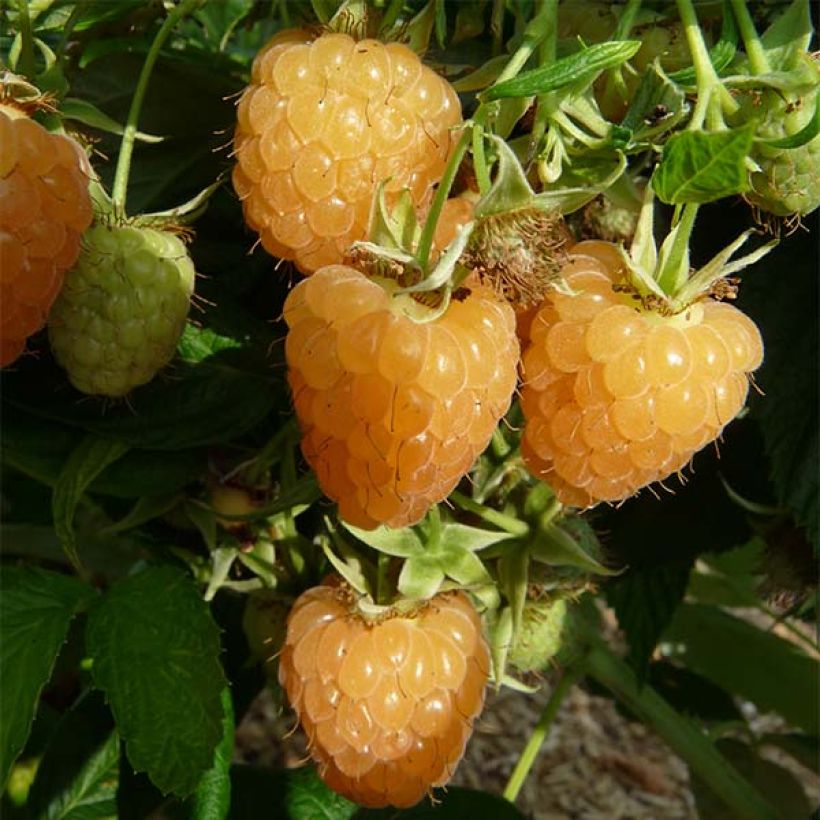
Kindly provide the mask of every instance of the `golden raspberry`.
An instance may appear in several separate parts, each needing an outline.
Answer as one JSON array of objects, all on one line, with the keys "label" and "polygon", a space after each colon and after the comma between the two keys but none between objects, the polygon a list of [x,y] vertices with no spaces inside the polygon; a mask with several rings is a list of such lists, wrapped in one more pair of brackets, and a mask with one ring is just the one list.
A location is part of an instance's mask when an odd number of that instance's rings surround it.
[{"label": "golden raspberry", "polygon": [[382,523],[396,528],[420,521],[432,504],[447,497],[486,446],[498,421],[508,409],[515,386],[518,350],[512,309],[480,285],[464,292],[463,298],[454,298],[443,314],[429,322],[429,309],[407,295],[391,294],[392,282],[377,283],[350,266],[328,266],[296,285],[287,298],[283,312],[289,328],[286,344],[288,378],[302,432],[302,453],[316,472],[324,493],[338,503],[340,516],[356,526],[371,529]]},{"label": "golden raspberry", "polygon": [[366,238],[373,195],[379,184],[387,181],[388,205],[396,192],[409,187],[416,205],[421,205],[442,174],[451,146],[451,129],[461,121],[460,105],[454,89],[425,65],[407,46],[368,39],[357,42],[347,34],[329,33],[314,39],[308,32],[291,30],[277,35],[254,59],[251,84],[240,98],[235,143],[238,163],[233,172],[234,188],[241,199],[247,224],[258,233],[265,250],[282,259],[293,260],[305,275],[325,265],[341,262],[345,251],[352,242]]},{"label": "golden raspberry", "polygon": [[757,326],[737,308],[709,299],[694,304],[681,314],[666,317],[638,308],[628,296],[612,289],[622,263],[614,245],[597,241],[576,244],[562,273],[573,294],[552,293],[541,305],[529,328],[529,342],[522,357],[522,407],[526,421],[521,453],[533,474],[549,482],[561,502],[585,508],[600,501],[617,502],[683,468],[698,450],[715,439],[744,406],[751,374],[762,362],[763,346]]},{"label": "golden raspberry", "polygon": [[91,222],[92,209],[88,186],[90,167],[83,151],[74,140],[59,134],[52,134],[21,112],[7,105],[0,107],[0,305],[0,367],[10,364],[23,352],[28,337],[44,326],[48,312],[62,285],[65,273],[74,263],[79,252],[81,235]]},{"label": "golden raspberry", "polygon": [[482,709],[490,665],[488,647],[482,634],[480,617],[462,591],[440,594],[410,610],[389,609],[374,616],[362,614],[346,586],[318,586],[300,595],[288,616],[286,640],[279,661],[279,680],[308,738],[310,750],[324,781],[334,790],[364,806],[413,806],[433,787],[447,784],[462,756],[475,718]]}]

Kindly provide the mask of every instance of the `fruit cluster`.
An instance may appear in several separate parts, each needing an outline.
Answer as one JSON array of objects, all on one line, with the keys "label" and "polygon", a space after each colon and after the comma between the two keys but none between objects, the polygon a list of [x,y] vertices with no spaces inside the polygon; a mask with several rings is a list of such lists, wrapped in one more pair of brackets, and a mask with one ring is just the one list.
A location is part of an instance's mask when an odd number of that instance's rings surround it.
[{"label": "fruit cluster", "polygon": [[265,250],[280,259],[293,260],[305,275],[327,265],[341,262],[348,245],[367,236],[374,190],[384,181],[388,196],[409,188],[416,206],[422,206],[443,172],[451,145],[451,129],[461,122],[460,104],[453,88],[430,69],[405,45],[368,39],[357,41],[347,34],[329,33],[316,38],[307,31],[291,30],[274,37],[253,61],[252,81],[239,102],[235,146],[238,161],[233,174],[233,184],[242,202],[247,224],[258,233]]},{"label": "fruit cluster", "polygon": [[279,679],[309,739],[309,748],[327,785],[364,806],[413,806],[434,786],[446,784],[462,756],[476,716],[481,712],[489,669],[489,651],[482,635],[480,618],[463,592],[443,593],[407,613],[389,609],[370,616],[360,611],[346,586],[318,586],[300,595],[288,615],[286,640],[280,656]]},{"label": "fruit cluster", "polygon": [[0,253],[2,316],[0,320],[0,368],[11,364],[23,351],[28,337],[43,327],[50,309],[63,283],[65,273],[75,261],[80,249],[81,236],[92,220],[92,207],[88,189],[90,170],[87,159],[79,145],[69,137],[50,133],[18,109],[6,104],[0,106]]},{"label": "fruit cluster", "polygon": [[698,450],[715,439],[745,404],[750,374],[762,361],[763,346],[757,327],[735,307],[706,298],[693,304],[686,311],[669,317],[643,308],[619,287],[624,263],[613,245],[592,241],[576,244],[562,272],[569,292],[553,291],[532,319],[522,360],[522,406],[527,421],[521,447],[531,472],[549,482],[561,502],[584,508],[601,501],[617,502],[683,468]]},{"label": "fruit cluster", "polygon": [[289,293],[283,312],[289,328],[286,344],[289,383],[303,433],[302,452],[317,474],[323,491],[339,504],[341,518],[367,530],[382,522],[394,528],[418,522],[433,503],[445,499],[488,443],[499,420],[508,409],[515,386],[518,353],[513,310],[482,286],[474,287],[455,297],[442,315],[430,320],[430,310],[407,294],[391,294],[392,282],[377,282],[348,266],[327,266],[299,284]]}]

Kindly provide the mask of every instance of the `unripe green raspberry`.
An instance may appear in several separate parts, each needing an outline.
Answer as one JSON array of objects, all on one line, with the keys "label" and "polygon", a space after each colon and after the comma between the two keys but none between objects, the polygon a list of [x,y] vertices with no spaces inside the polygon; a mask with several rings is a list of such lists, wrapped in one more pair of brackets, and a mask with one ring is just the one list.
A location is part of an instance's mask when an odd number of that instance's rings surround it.
[{"label": "unripe green raspberry", "polygon": [[276,666],[276,658],[284,642],[286,620],[290,606],[270,590],[262,590],[248,595],[243,616],[243,628],[251,654],[256,660],[263,664],[266,676],[273,680],[275,676]]},{"label": "unripe green raspberry", "polygon": [[76,265],[68,274],[63,288],[49,316],[49,333],[52,350],[59,364],[65,368],[73,385],[82,392],[117,397],[151,380],[172,358],[185,324],[194,287],[195,269],[182,241],[173,233],[130,225],[114,226],[99,224],[84,233],[82,250]]},{"label": "unripe green raspberry", "polygon": [[520,672],[538,671],[543,669],[562,647],[562,639],[565,628],[567,613],[566,598],[548,600],[527,601],[524,608],[521,627],[509,651],[508,662]]}]

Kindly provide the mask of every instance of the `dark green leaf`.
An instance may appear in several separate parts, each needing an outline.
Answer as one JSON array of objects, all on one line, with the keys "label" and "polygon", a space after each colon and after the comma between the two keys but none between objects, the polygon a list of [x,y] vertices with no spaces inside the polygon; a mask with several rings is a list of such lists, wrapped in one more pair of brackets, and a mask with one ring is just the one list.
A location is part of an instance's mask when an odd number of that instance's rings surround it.
[{"label": "dark green leaf", "polygon": [[0,571],[0,669],[4,670],[0,687],[0,712],[3,716],[0,726],[0,787],[4,786],[12,764],[23,748],[29,733],[40,691],[50,677],[58,652],[66,637],[72,617],[93,597],[93,590],[74,578],[32,568],[2,567]]},{"label": "dark green leaf", "polygon": [[641,47],[641,42],[628,40],[601,43],[588,47],[577,53],[557,60],[543,67],[522,73],[514,78],[495,84],[479,95],[483,102],[512,97],[526,97],[558,90],[577,83],[591,82],[602,71],[617,67],[631,58]]},{"label": "dark green leaf", "polygon": [[655,646],[684,596],[692,564],[690,560],[659,567],[631,569],[606,588],[607,600],[615,609],[619,625],[625,634],[629,649],[628,659],[640,679],[646,674],[648,663]]},{"label": "dark green leaf", "polygon": [[753,127],[711,133],[690,131],[673,135],[665,144],[661,161],[656,168],[652,178],[652,184],[661,201],[672,204],[695,203],[702,204],[743,192],[748,188],[748,172],[745,163],[751,149],[753,138]]},{"label": "dark green leaf", "polygon": [[[123,498],[133,498],[149,493],[156,494],[173,493],[200,477],[207,469],[207,451],[203,449],[176,450],[173,459],[169,459],[166,453],[146,450],[132,450],[102,471],[88,487],[88,492]],[[77,441],[77,432],[69,427],[28,414],[7,405],[3,410],[3,435],[0,441],[0,458],[3,464],[9,466],[47,486],[54,486]]]},{"label": "dark green leaf", "polygon": [[234,739],[234,715],[230,689],[226,687],[222,692],[223,720],[223,736],[215,750],[213,766],[203,776],[193,796],[192,816],[197,820],[221,820],[228,816],[231,800],[230,766],[233,753]]},{"label": "dark green leaf", "polygon": [[120,458],[128,449],[128,445],[120,441],[89,435],[80,441],[63,467],[55,485],[52,500],[52,511],[55,529],[65,551],[75,565],[79,563],[77,554],[74,527],[74,517],[75,511],[87,488],[96,477],[108,466]]},{"label": "dark green leaf", "polygon": [[708,722],[734,722],[743,723],[743,716],[731,695],[720,687],[689,669],[677,666],[665,661],[658,661],[650,664],[647,676],[647,682],[676,709],[682,714]]},{"label": "dark green leaf", "polygon": [[814,735],[820,730],[820,700],[817,695],[820,678],[820,664],[793,644],[758,628],[715,607],[693,604],[682,604],[664,637],[678,652],[673,657],[728,691],[752,701],[761,709],[776,711],[790,723]]},{"label": "dark green leaf", "polygon": [[41,762],[29,799],[32,815],[42,820],[93,820],[116,817],[116,795],[119,773],[120,744],[111,716],[100,693],[92,692],[83,697],[61,720]]},{"label": "dark green leaf", "polygon": [[65,377],[45,367],[23,368],[13,374],[4,375],[3,400],[26,414],[81,427],[102,436],[110,436],[140,448],[163,450],[177,450],[232,440],[250,429],[277,407],[284,409],[288,403],[286,388],[269,374],[269,365],[244,355],[244,351],[223,350],[198,364],[176,362],[165,379],[159,378],[132,393],[127,404],[111,406],[92,400],[80,402],[67,390],[56,392]]},{"label": "dark green leaf", "polygon": [[233,766],[231,772],[233,797],[229,816],[230,820],[259,820],[259,807],[264,805],[267,816],[284,820],[350,820],[356,815],[357,806],[336,794],[323,784],[312,767],[275,771],[247,766]]},{"label": "dark green leaf", "polygon": [[[77,121],[94,128],[114,134],[120,135],[124,134],[124,126],[101,111],[95,106],[87,101],[75,98],[65,98],[60,104],[60,113],[65,118]],[[160,142],[163,138],[137,131],[135,135],[135,139],[150,143]]]},{"label": "dark green leaf", "polygon": [[[799,780],[787,770],[768,760],[762,759],[747,743],[731,738],[717,740],[716,747],[749,782],[754,783],[759,792],[774,806],[778,809],[779,816],[786,820],[809,817],[812,809]],[[695,775],[692,783],[699,819],[704,820],[724,820],[729,814],[729,808]]]},{"label": "dark green leaf", "polygon": [[185,796],[194,791],[202,775],[213,765],[215,748],[223,734],[221,694],[226,682],[219,660],[220,648],[219,633],[207,607],[189,577],[172,567],[152,567],[114,586],[89,613],[87,640],[94,681],[105,693],[125,742],[129,759],[136,771],[145,771],[160,790]]},{"label": "dark green leaf", "polygon": [[752,403],[751,413],[760,425],[767,455],[771,462],[771,475],[778,501],[791,509],[816,549],[820,551],[818,465],[820,461],[820,424],[818,420],[818,320],[817,235],[820,212],[816,211],[804,224],[808,230],[795,232],[764,260],[745,273],[739,303],[758,323],[765,343],[765,357],[762,367],[754,376],[764,396]]}]

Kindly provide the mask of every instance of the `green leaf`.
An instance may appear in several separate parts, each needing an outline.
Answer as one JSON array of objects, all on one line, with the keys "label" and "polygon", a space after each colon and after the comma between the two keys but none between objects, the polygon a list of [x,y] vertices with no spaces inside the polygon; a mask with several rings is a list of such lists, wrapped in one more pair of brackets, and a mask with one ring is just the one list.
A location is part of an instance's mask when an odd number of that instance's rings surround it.
[{"label": "green leaf", "polygon": [[669,138],[664,147],[662,158],[652,177],[652,185],[661,200],[669,204],[698,203],[702,204],[743,192],[748,188],[748,172],[745,163],[753,142],[753,125],[742,128],[712,133],[689,131],[677,134]]},{"label": "green leaf", "polygon": [[23,748],[28,736],[41,689],[49,679],[60,648],[65,640],[72,617],[95,595],[91,588],[74,578],[27,567],[0,567],[0,666],[4,671],[0,688],[0,712],[3,716],[0,726],[0,787],[4,787],[12,764]]},{"label": "green leaf", "polygon": [[761,40],[767,60],[773,70],[789,70],[798,66],[803,55],[808,51],[813,31],[809,4],[809,0],[794,0],[789,7],[761,36]]},{"label": "green leaf", "polygon": [[[121,135],[125,132],[124,126],[100,110],[90,102],[76,98],[66,97],[60,104],[60,113],[65,118],[77,121],[94,128],[114,134]],[[134,135],[136,139],[148,143],[160,143],[164,138],[137,131]]]},{"label": "green leaf", "polygon": [[531,553],[534,559],[551,566],[572,567],[587,572],[599,575],[608,576],[616,575],[619,571],[608,568],[599,562],[584,545],[576,532],[575,536],[565,528],[562,521],[562,525],[552,524],[542,529],[534,535],[531,545]]},{"label": "green leaf", "polygon": [[629,138],[624,145],[617,145],[625,150],[638,150],[678,124],[686,115],[688,108],[683,90],[666,76],[657,65],[652,65],[646,73],[632,98],[628,109],[620,125],[629,132]]},{"label": "green leaf", "polygon": [[242,347],[241,343],[235,339],[221,335],[208,327],[197,327],[188,321],[177,347],[178,354],[185,360],[196,363],[208,358],[222,350]]},{"label": "green leaf", "polygon": [[743,716],[732,696],[723,689],[690,669],[672,664],[667,661],[655,661],[650,664],[646,678],[647,682],[677,710],[682,714],[702,721],[715,722],[735,722],[742,726],[744,720]]},{"label": "green leaf", "polygon": [[[790,772],[773,762],[762,758],[748,744],[733,738],[721,738],[716,743],[716,747],[749,782],[754,783],[756,788],[778,811],[780,818],[807,818],[811,815],[812,807],[799,780]],[[695,776],[692,784],[698,816],[702,820],[723,820],[727,817],[728,807],[705,785],[701,779]]]},{"label": "green leaf", "polygon": [[127,444],[117,440],[88,435],[76,447],[62,469],[55,485],[52,501],[52,511],[55,529],[66,553],[75,565],[79,564],[75,541],[74,524],[75,511],[89,485],[108,465],[116,461],[129,449]]},{"label": "green leaf", "polygon": [[637,53],[642,44],[638,41],[627,40],[601,43],[585,48],[577,53],[557,60],[543,67],[522,73],[511,79],[495,84],[478,96],[483,102],[512,97],[524,97],[556,91],[570,85],[590,83],[603,71],[621,65]]},{"label": "green leaf", "polygon": [[666,628],[685,594],[691,567],[691,561],[684,562],[646,569],[631,569],[615,582],[607,586],[606,593],[607,599],[616,611],[620,628],[624,631],[629,648],[628,660],[640,679],[646,675],[651,655],[660,637]]},{"label": "green leaf", "polygon": [[193,796],[192,816],[197,820],[221,820],[228,816],[231,800],[230,766],[234,748],[234,719],[233,706],[230,689],[226,686],[222,692],[223,722],[222,720],[223,735],[215,750],[213,765],[203,776]]},{"label": "green leaf", "polygon": [[817,681],[820,674],[820,664],[793,644],[714,607],[695,604],[683,604],[677,611],[663,639],[676,651],[673,657],[728,691],[754,702],[760,709],[779,713],[790,723],[815,736],[820,731],[820,705],[817,698]]},{"label": "green leaf", "polygon": [[120,744],[111,716],[100,693],[93,692],[85,695],[60,721],[41,762],[29,798],[32,815],[42,820],[92,820],[117,817],[116,796],[119,776]]},{"label": "green leaf", "polygon": [[502,531],[492,531],[452,522],[445,522],[442,527],[441,541],[450,547],[473,552],[481,550],[491,545],[510,539],[510,534]]},{"label": "green leaf", "polygon": [[214,751],[223,734],[221,694],[226,682],[220,663],[220,635],[208,609],[189,577],[175,568],[154,566],[116,585],[89,612],[86,640],[94,683],[105,692],[126,745],[129,760],[136,771],[145,771],[160,790],[186,796],[194,791],[202,775],[214,765]]}]

